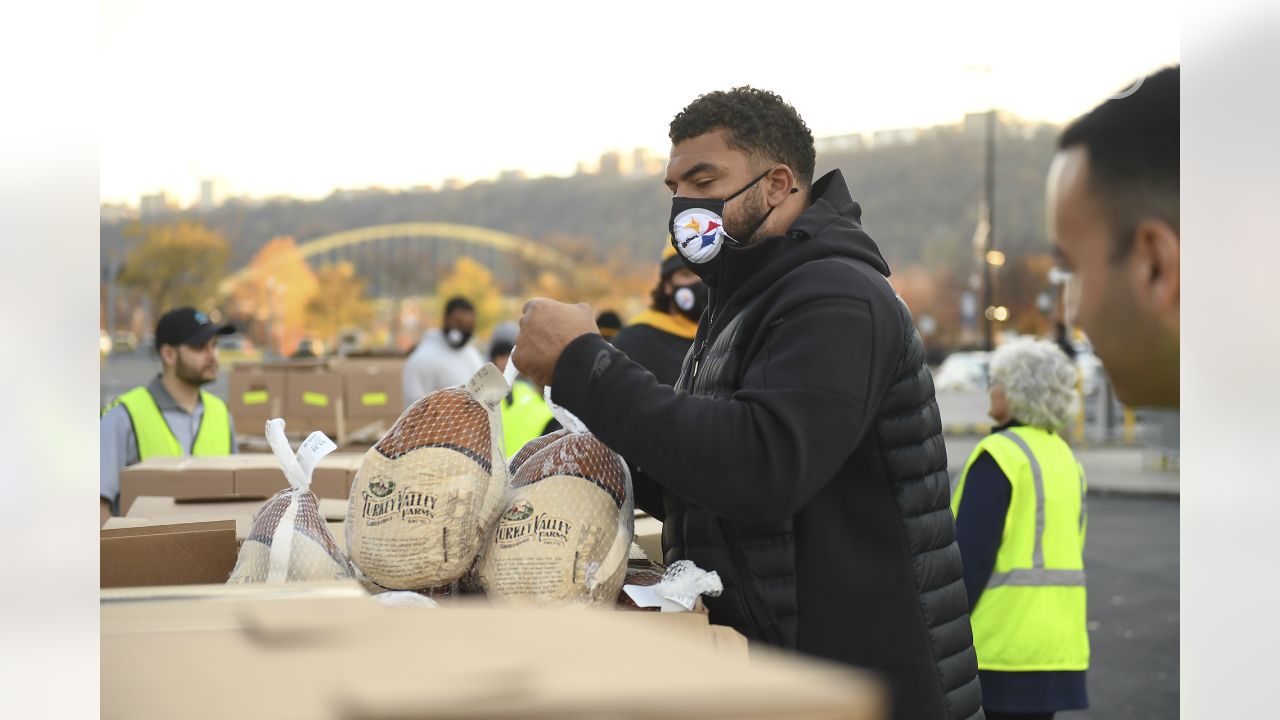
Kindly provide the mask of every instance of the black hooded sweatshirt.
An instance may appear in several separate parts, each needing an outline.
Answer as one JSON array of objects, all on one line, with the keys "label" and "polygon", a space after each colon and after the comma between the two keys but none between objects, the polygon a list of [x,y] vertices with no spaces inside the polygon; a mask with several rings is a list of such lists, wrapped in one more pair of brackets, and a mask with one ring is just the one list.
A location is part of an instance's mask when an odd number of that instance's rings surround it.
[{"label": "black hooded sweatshirt", "polygon": [[577,338],[566,348],[554,370],[553,399],[583,419],[595,435],[634,466],[636,504],[663,521],[664,560],[688,559],[720,574],[726,592],[707,601],[713,622],[732,625],[750,639],[878,671],[889,684],[896,720],[981,719],[981,695],[953,520],[939,414],[921,343],[905,307],[886,280],[890,268],[860,224],[860,210],[837,170],[814,183],[810,205],[786,233],[743,250],[724,249],[720,266],[705,278],[712,297],[676,388],[661,385],[650,373],[594,333]]}]

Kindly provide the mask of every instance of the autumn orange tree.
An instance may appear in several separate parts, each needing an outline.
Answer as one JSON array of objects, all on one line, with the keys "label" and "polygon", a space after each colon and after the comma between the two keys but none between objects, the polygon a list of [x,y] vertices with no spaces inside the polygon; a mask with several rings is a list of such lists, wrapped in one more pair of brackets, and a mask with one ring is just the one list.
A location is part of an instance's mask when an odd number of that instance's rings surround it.
[{"label": "autumn orange tree", "polygon": [[356,272],[352,263],[343,261],[336,264],[321,267],[316,274],[318,290],[307,306],[308,329],[330,347],[336,346],[339,333],[344,329],[353,328],[364,329],[373,320],[374,305],[365,295],[365,281]]},{"label": "autumn orange tree", "polygon": [[228,242],[221,234],[191,220],[158,225],[133,224],[125,233],[141,240],[129,252],[118,280],[122,285],[138,291],[151,302],[153,311],[158,315],[174,307],[188,305],[208,310],[209,301],[215,297],[218,281],[224,273],[229,254]]},{"label": "autumn orange tree", "polygon": [[319,287],[317,278],[292,237],[281,236],[272,239],[258,251],[250,261],[242,278],[230,289],[231,305],[236,316],[254,318],[258,342],[265,342],[283,355],[291,354],[308,331],[308,308]]},{"label": "autumn orange tree", "polygon": [[[436,293],[437,309],[442,311],[449,298],[459,296],[467,299],[476,307],[476,334],[485,337],[496,324],[505,320],[513,319],[504,316],[503,295],[494,282],[492,274],[485,266],[469,257],[463,256],[458,259],[451,273],[438,284]],[[440,312],[436,312],[435,317],[440,318]]]}]

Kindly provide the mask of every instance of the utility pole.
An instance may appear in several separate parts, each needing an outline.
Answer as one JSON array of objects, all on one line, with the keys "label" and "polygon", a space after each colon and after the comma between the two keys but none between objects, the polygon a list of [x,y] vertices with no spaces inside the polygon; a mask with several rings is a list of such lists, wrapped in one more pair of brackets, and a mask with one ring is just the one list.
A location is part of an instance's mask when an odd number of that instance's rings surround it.
[{"label": "utility pole", "polygon": [[982,257],[983,267],[984,319],[984,349],[990,351],[994,349],[993,334],[993,324],[996,320],[992,317],[993,299],[991,254],[994,248],[995,211],[994,204],[995,176],[995,140],[997,113],[994,107],[988,111],[986,128],[985,179],[985,202],[987,229]]}]

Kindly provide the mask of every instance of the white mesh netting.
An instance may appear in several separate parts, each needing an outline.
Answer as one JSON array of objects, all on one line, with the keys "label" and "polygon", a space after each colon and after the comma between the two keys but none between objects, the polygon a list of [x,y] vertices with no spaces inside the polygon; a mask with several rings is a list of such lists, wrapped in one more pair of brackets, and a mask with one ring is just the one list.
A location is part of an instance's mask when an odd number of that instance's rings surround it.
[{"label": "white mesh netting", "polygon": [[295,456],[284,434],[284,420],[274,419],[266,424],[267,439],[291,486],[267,501],[255,515],[250,530],[239,552],[236,564],[228,580],[228,584],[346,579],[354,575],[353,569],[341,550],[320,513],[317,499],[310,489],[311,474],[317,461],[335,448],[334,443],[321,433],[314,433],[305,440]]},{"label": "white mesh netting", "polygon": [[351,487],[345,530],[349,556],[362,573],[381,587],[398,590],[432,590],[446,595],[472,564],[497,517],[508,477],[502,446],[502,434],[499,404],[509,388],[497,368],[488,363],[463,387],[447,388],[431,393],[408,408],[389,431],[366,454]]},{"label": "white mesh netting", "polygon": [[511,485],[500,520],[476,566],[479,583],[489,597],[500,602],[563,606],[611,605],[615,602],[625,575],[634,527],[634,514],[630,475],[625,462],[590,433],[561,430],[531,441],[511,460]]}]

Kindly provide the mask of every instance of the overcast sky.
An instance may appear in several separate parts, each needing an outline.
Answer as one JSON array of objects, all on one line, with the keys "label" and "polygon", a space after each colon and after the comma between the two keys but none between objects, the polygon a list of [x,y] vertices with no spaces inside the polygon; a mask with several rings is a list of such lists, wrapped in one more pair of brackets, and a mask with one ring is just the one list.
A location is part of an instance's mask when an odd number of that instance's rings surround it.
[{"label": "overcast sky", "polygon": [[667,153],[666,127],[673,115],[700,93],[747,83],[776,91],[796,107],[817,136],[949,123],[993,104],[1027,118],[1064,122],[1125,87],[1133,78],[1179,60],[1178,10],[1163,2],[757,2],[483,2],[315,2],[222,0],[213,2],[107,0],[102,7],[100,162],[102,200],[135,204],[140,194],[164,189],[185,203],[194,199],[200,177],[218,177],[233,194],[321,197],[338,188],[437,184],[447,176],[473,180],[518,167],[533,175],[571,173],[578,161],[594,161],[603,151],[644,146]]}]

